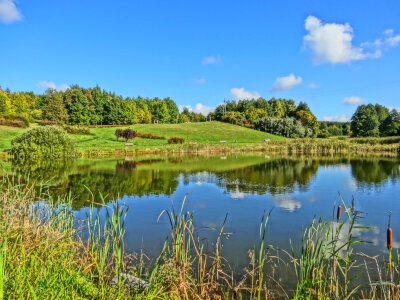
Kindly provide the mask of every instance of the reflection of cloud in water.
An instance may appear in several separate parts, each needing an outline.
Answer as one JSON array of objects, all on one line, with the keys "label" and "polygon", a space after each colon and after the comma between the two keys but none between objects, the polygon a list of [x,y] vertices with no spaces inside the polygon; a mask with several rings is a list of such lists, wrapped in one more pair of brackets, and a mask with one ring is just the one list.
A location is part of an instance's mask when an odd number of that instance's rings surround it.
[{"label": "reflection of cloud in water", "polygon": [[357,190],[357,183],[355,179],[353,178],[349,179],[344,180],[344,181],[343,185],[348,189],[353,191]]},{"label": "reflection of cloud in water", "polygon": [[296,209],[300,209],[302,206],[301,202],[295,200],[286,195],[276,195],[271,198],[276,206],[290,212],[294,212]]},{"label": "reflection of cloud in water", "polygon": [[195,202],[190,205],[194,208],[204,208],[208,206],[208,203],[206,202]]},{"label": "reflection of cloud in water", "polygon": [[[386,245],[386,229],[385,234],[381,234],[381,231],[378,226],[368,225],[368,227],[373,227],[373,229],[352,228],[352,235],[353,239],[365,241],[366,243],[370,243],[378,248],[381,252],[387,252]],[[347,221],[342,227],[339,236],[339,240],[338,247],[342,245],[347,241],[348,233],[350,225]],[[335,221],[331,223],[331,232],[336,233],[339,223]],[[393,242],[393,249],[400,249],[400,242]],[[366,226],[362,224],[357,223],[353,225],[356,227],[361,226]],[[340,251],[340,255],[344,255],[344,248]],[[329,242],[331,241],[332,233],[329,236]],[[359,244],[359,246],[365,245],[365,243]]]},{"label": "reflection of cloud in water", "polygon": [[344,172],[348,170],[349,168],[349,166],[344,164],[339,164],[337,165],[329,165],[322,167],[325,169],[329,170],[340,171]]},{"label": "reflection of cloud in water", "polygon": [[242,192],[236,191],[230,193],[230,197],[234,199],[241,199],[245,198],[246,194]]}]

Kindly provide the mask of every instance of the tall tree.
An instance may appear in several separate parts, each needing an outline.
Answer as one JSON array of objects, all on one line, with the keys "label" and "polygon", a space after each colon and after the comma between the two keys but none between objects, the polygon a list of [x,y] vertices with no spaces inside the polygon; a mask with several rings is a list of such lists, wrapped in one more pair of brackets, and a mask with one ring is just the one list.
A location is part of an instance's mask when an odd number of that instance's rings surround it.
[{"label": "tall tree", "polygon": [[91,120],[89,104],[87,97],[83,93],[82,89],[78,87],[74,87],[67,90],[64,95],[64,100],[66,104],[67,110],[68,108],[69,122],[70,124],[85,125],[89,125]]},{"label": "tall tree", "polygon": [[390,113],[388,117],[381,123],[380,128],[380,134],[383,136],[390,136],[399,135],[400,133],[400,114],[397,110],[393,109]]},{"label": "tall tree", "polygon": [[55,121],[61,123],[66,123],[68,120],[68,112],[64,104],[63,97],[61,93],[54,90],[48,90],[46,93],[46,103],[47,103],[43,109],[42,117],[46,120]]},{"label": "tall tree", "polygon": [[9,100],[7,94],[1,90],[0,91],[0,113],[6,113],[8,112],[7,103]]},{"label": "tall tree", "polygon": [[361,137],[375,137],[379,136],[379,127],[380,125],[378,115],[375,108],[371,103],[367,105],[362,105],[358,107],[356,111],[352,117],[351,126],[351,130],[354,136]]}]

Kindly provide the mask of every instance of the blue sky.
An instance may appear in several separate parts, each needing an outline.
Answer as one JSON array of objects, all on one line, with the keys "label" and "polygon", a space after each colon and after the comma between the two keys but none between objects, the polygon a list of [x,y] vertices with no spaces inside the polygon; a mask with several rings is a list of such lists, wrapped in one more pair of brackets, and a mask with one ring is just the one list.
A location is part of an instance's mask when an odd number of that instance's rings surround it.
[{"label": "blue sky", "polygon": [[97,84],[103,88],[125,96],[170,97],[183,106],[190,106],[193,110],[205,112],[227,99],[249,98],[260,95],[265,98],[276,97],[293,98],[296,102],[306,101],[320,120],[346,120],[360,103],[378,102],[389,107],[400,107],[400,1],[359,0],[345,1],[233,1],[163,1],[145,0],[141,1],[65,0],[0,0],[0,86],[14,90],[32,90],[41,94],[48,86],[62,89],[74,83],[88,88]]}]

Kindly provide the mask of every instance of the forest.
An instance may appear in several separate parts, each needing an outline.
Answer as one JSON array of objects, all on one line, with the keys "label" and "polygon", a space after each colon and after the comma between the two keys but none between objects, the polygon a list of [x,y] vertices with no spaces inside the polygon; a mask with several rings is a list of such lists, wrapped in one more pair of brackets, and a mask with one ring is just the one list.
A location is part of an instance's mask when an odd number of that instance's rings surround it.
[{"label": "forest", "polygon": [[0,89],[0,125],[5,125],[17,127],[27,127],[30,121],[46,124],[92,125],[120,125],[143,124],[171,124],[192,122],[217,121],[225,122],[291,138],[313,137],[326,138],[333,136],[375,137],[400,135],[400,113],[396,110],[391,110],[379,104],[360,105],[349,122],[330,122],[318,121],[306,102],[301,102],[297,105],[293,99],[280,99],[272,98],[268,100],[261,98],[251,100],[227,101],[217,106],[215,110],[206,116],[192,111],[185,107],[180,112],[175,101],[170,98],[143,98],[139,96],[134,98],[118,96],[113,92],[108,92],[97,86],[93,88],[85,88],[74,85],[64,91],[48,90],[43,94],[38,95],[32,92],[12,92],[7,89]]}]

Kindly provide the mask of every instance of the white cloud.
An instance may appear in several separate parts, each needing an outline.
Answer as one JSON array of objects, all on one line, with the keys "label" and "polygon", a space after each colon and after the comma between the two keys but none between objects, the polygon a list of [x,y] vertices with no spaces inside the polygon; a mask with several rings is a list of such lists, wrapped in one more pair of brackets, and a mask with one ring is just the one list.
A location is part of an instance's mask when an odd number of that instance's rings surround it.
[{"label": "white cloud", "polygon": [[351,106],[357,105],[362,103],[366,101],[362,98],[357,96],[352,96],[350,97],[345,97],[343,101],[342,100],[342,104],[346,105]]},{"label": "white cloud", "polygon": [[221,58],[220,55],[213,55],[203,58],[202,63],[204,65],[215,64],[219,64],[221,62]]},{"label": "white cloud", "polygon": [[64,91],[68,89],[69,89],[69,85],[65,84],[62,84],[58,86],[53,82],[41,81],[36,86],[37,88],[42,89],[50,89],[60,91]]},{"label": "white cloud", "polygon": [[308,85],[309,87],[315,89],[313,88],[318,88],[319,86],[319,85],[315,83],[311,83]]},{"label": "white cloud", "polygon": [[400,112],[400,107],[394,107],[390,106],[389,108],[388,106],[389,111],[395,110],[399,112]]},{"label": "white cloud", "polygon": [[382,33],[384,37],[380,38],[379,38],[372,42],[366,42],[361,44],[362,47],[366,47],[374,49],[377,51],[381,51],[381,49],[388,49],[388,48],[397,46],[400,42],[400,35],[394,35],[394,30],[392,29],[387,29]]},{"label": "white cloud", "polygon": [[303,38],[304,46],[311,49],[313,56],[313,60],[315,64],[328,63],[336,64],[339,63],[348,63],[355,60],[360,60],[368,58],[376,58],[380,56],[381,52],[379,49],[372,53],[365,52],[363,48],[352,45],[353,35],[353,28],[347,23],[343,24],[329,23],[323,24],[320,19],[310,15],[305,19],[305,28],[308,32]]},{"label": "white cloud", "polygon": [[272,87],[272,91],[284,91],[288,90],[301,83],[302,81],[302,79],[299,75],[296,79],[296,77],[294,74],[290,74],[290,75],[282,77],[278,77]]},{"label": "white cloud", "polygon": [[345,113],[339,116],[324,116],[322,119],[322,121],[327,121],[342,122],[346,122],[350,121],[351,116]]},{"label": "white cloud", "polygon": [[181,105],[180,104],[178,108],[181,113],[185,107],[186,108],[190,111],[189,112],[201,113],[205,116],[207,116],[210,112],[214,111],[214,108],[212,107],[206,106],[201,103],[197,103],[193,109],[190,105],[185,106]]},{"label": "white cloud", "polygon": [[22,19],[22,15],[20,11],[17,8],[14,0],[0,0],[0,22],[8,23],[12,23],[12,22],[21,20]]},{"label": "white cloud", "polygon": [[240,100],[246,100],[257,99],[261,97],[261,95],[257,92],[256,91],[252,92],[247,91],[243,88],[232,88],[230,91],[231,96],[237,101]]},{"label": "white cloud", "polygon": [[207,83],[206,79],[201,78],[195,79],[197,78],[193,79],[192,78],[192,83],[199,84],[205,84]]}]

